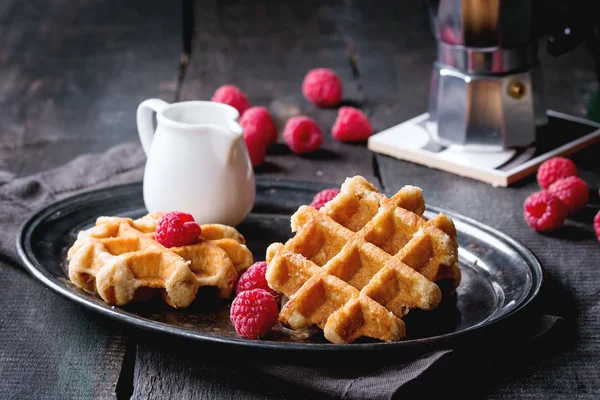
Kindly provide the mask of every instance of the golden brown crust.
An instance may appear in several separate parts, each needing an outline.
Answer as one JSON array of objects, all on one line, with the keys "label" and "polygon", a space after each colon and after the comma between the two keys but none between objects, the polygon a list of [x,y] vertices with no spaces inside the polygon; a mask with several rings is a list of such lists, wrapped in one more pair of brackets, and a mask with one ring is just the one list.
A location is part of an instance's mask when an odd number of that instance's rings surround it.
[{"label": "golden brown crust", "polygon": [[132,301],[145,300],[160,293],[166,302],[176,308],[187,307],[194,299],[200,286],[213,286],[217,288],[219,297],[224,298],[230,297],[239,273],[252,265],[252,255],[245,245],[244,237],[233,228],[221,225],[211,225],[207,228],[210,238],[202,238],[198,244],[167,249],[154,240],[154,232],[162,213],[152,213],[136,220],[116,217],[99,217],[95,226],[79,233],[77,240],[68,251],[69,269],[69,277],[78,287],[97,292],[103,300],[110,304],[123,305]]},{"label": "golden brown crust", "polygon": [[361,176],[347,179],[338,195],[318,211],[308,206],[301,206],[291,218],[291,226],[296,235],[284,244],[273,243],[267,250],[267,280],[270,287],[283,293],[290,299],[280,312],[280,322],[294,329],[315,324],[324,329],[326,338],[335,343],[350,343],[362,335],[387,341],[398,340],[405,335],[404,325],[400,318],[413,308],[428,310],[435,308],[441,300],[441,291],[434,282],[441,278],[454,280],[457,285],[461,277],[457,262],[456,232],[451,220],[442,214],[428,221],[421,216],[425,209],[421,189],[411,186],[405,187],[389,199]]}]

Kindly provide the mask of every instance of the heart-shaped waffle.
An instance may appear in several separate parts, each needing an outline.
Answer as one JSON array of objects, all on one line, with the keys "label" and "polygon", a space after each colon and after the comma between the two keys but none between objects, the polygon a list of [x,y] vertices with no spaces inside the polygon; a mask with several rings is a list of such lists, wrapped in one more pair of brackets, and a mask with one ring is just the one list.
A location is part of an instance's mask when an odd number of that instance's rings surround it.
[{"label": "heart-shaped waffle", "polygon": [[284,244],[274,243],[267,250],[267,280],[270,287],[284,293],[289,299],[280,312],[280,323],[293,329],[309,327],[315,324],[323,329],[326,338],[333,343],[348,343],[365,336],[387,341],[397,340],[405,336],[405,326],[400,318],[413,308],[428,310],[435,308],[441,300],[441,291],[434,282],[442,279],[451,281],[453,291],[460,281],[456,235],[453,222],[442,213],[429,221],[421,216],[425,209],[421,189],[408,185],[388,199],[361,176],[346,179],[338,195],[319,210],[303,205],[292,217],[292,229],[297,234]]}]

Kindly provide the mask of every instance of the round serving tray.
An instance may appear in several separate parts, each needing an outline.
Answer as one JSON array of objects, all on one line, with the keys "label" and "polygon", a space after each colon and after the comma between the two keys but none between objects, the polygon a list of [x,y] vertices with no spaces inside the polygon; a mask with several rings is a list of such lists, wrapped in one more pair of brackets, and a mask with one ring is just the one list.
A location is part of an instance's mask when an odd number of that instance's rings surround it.
[{"label": "round serving tray", "polygon": [[[209,291],[200,293],[197,300],[187,309],[174,309],[159,301],[153,301],[118,307],[106,304],[97,295],[77,288],[68,279],[66,271],[66,251],[73,243],[78,232],[93,225],[97,217],[103,215],[137,217],[146,214],[142,197],[142,183],[112,187],[80,194],[47,206],[28,219],[23,225],[17,239],[18,253],[26,268],[45,286],[90,310],[140,328],[205,342],[217,342],[235,346],[299,351],[390,350],[440,342],[489,326],[519,311],[537,295],[542,281],[542,269],[534,255],[521,244],[500,232],[473,220],[433,206],[428,206],[426,217],[442,211],[454,220],[458,233],[460,266],[463,278],[455,296],[446,296],[435,310],[428,312],[414,310],[404,317],[407,330],[407,339],[398,342],[386,343],[365,340],[345,345],[327,343],[319,329],[296,332],[277,327],[265,340],[247,340],[237,335],[229,319],[229,302],[216,300]],[[253,211],[237,229],[244,235],[256,261],[263,260],[267,246],[276,241],[282,242],[291,237],[290,216],[300,205],[310,203],[315,193],[329,186],[314,183],[267,179],[257,179],[257,200]]]}]

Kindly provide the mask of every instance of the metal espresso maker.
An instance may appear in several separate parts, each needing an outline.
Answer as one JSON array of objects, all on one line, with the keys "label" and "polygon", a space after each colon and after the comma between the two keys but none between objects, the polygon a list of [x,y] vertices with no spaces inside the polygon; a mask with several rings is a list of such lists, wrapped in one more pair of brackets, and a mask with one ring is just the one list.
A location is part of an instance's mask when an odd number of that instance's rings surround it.
[{"label": "metal espresso maker", "polygon": [[437,41],[437,59],[434,63],[429,94],[429,111],[369,137],[368,147],[373,151],[499,186],[507,186],[535,172],[540,164],[548,158],[561,155],[566,156],[600,140],[600,124],[546,109],[544,98],[543,75],[537,53],[544,51],[556,56],[569,52],[585,41],[597,64],[600,77],[600,0],[427,0],[433,33]]},{"label": "metal espresso maker", "polygon": [[570,51],[582,41],[584,31],[589,25],[584,21],[586,13],[573,11],[567,2],[524,0],[428,0],[434,34],[437,41],[437,60],[434,64],[430,90],[428,130],[433,141],[444,146],[460,146],[473,151],[493,151],[531,145],[536,139],[536,127],[548,123],[544,101],[542,68],[538,60],[538,41],[544,35],[548,35],[548,50],[555,55]]}]

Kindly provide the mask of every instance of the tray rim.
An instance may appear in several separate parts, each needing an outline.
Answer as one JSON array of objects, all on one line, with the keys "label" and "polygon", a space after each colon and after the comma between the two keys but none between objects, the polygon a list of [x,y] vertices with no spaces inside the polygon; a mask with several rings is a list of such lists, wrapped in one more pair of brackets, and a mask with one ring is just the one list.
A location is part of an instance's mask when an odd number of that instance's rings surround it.
[{"label": "tray rim", "polygon": [[[16,248],[18,256],[28,272],[50,290],[83,307],[101,315],[146,331],[161,333],[191,340],[200,343],[214,343],[249,349],[299,351],[304,352],[375,351],[412,348],[444,343],[462,336],[487,329],[504,321],[526,308],[539,294],[544,278],[543,267],[535,255],[521,242],[496,229],[470,218],[438,206],[427,204],[425,210],[438,213],[442,212],[452,218],[483,231],[501,241],[517,253],[526,263],[532,275],[532,286],[521,302],[504,314],[494,319],[487,319],[463,330],[430,337],[391,342],[338,344],[326,343],[302,343],[267,341],[245,339],[200,332],[137,316],[116,306],[103,306],[73,291],[65,284],[47,273],[40,262],[41,269],[35,266],[30,238],[35,229],[49,216],[62,209],[85,202],[89,198],[95,198],[99,195],[115,190],[130,191],[141,190],[142,182],[132,182],[86,191],[51,203],[34,213],[22,223],[16,238]],[[337,185],[324,183],[274,178],[256,177],[256,185],[275,186],[291,189],[319,190]]]}]

